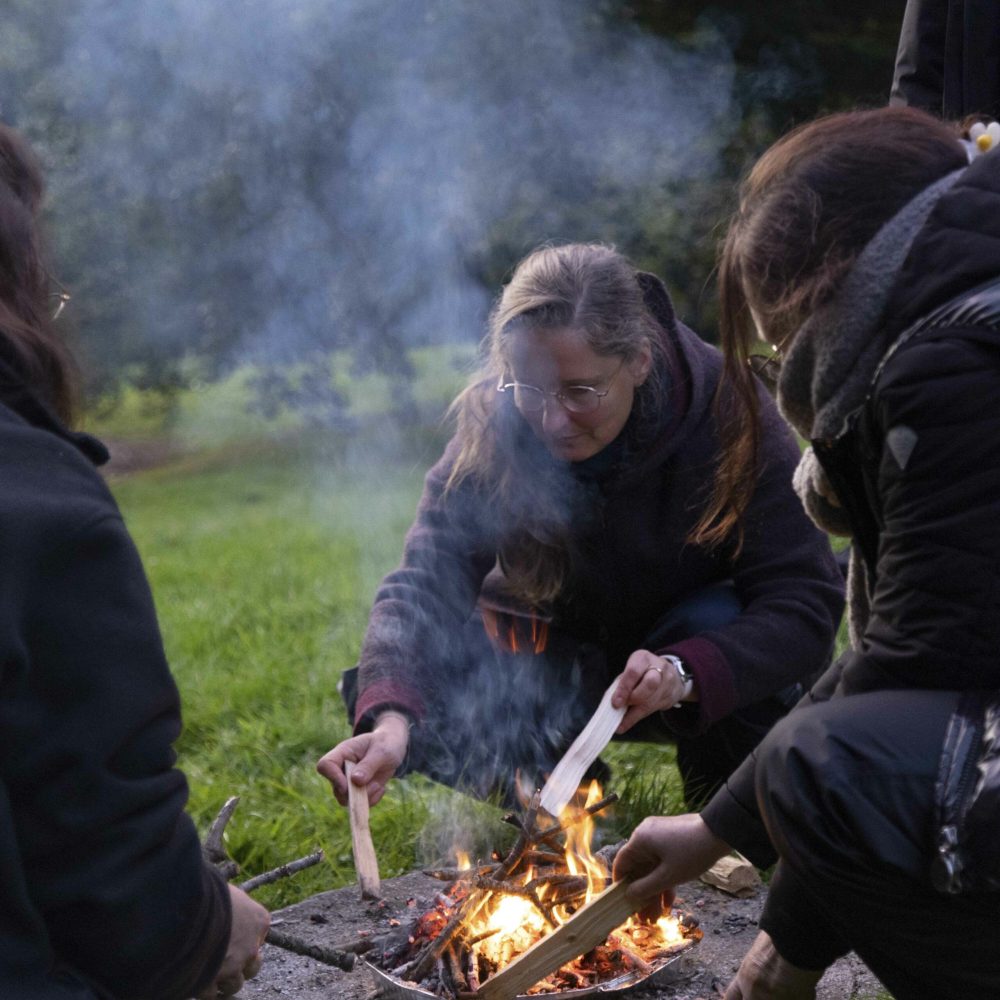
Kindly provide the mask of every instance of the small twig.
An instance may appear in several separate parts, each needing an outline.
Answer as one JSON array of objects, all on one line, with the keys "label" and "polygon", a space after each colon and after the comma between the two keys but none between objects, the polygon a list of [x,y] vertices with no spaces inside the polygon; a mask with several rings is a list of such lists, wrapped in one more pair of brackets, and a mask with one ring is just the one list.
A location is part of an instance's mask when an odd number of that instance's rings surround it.
[{"label": "small twig", "polygon": [[323,851],[319,850],[311,854],[293,861],[289,862],[269,871],[253,877],[239,884],[239,888],[245,892],[251,892],[260,887],[277,881],[320,863],[324,857]]},{"label": "small twig", "polygon": [[595,815],[619,800],[618,793],[611,793],[606,797],[587,807],[564,823],[556,823],[534,834],[537,841],[542,841],[571,827],[582,820],[584,814],[591,816]]}]

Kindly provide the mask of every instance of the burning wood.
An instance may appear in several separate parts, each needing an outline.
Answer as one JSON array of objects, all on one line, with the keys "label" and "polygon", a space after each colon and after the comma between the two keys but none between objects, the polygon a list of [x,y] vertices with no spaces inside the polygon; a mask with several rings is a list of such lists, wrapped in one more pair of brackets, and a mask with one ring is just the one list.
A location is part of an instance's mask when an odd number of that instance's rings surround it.
[{"label": "burning wood", "polygon": [[513,996],[511,989],[536,994],[608,988],[620,980],[634,984],[651,976],[702,936],[695,923],[667,915],[651,923],[630,916],[632,907],[621,884],[610,886],[613,855],[590,852],[594,816],[618,797],[600,798],[600,789],[593,783],[586,807],[568,806],[557,823],[538,821],[540,793],[536,793],[522,816],[505,817],[518,831],[515,842],[504,855],[496,851],[494,861],[426,871],[448,885],[433,904],[399,933],[386,936],[366,953],[365,960],[387,992],[461,1000],[477,995],[483,1000]]}]

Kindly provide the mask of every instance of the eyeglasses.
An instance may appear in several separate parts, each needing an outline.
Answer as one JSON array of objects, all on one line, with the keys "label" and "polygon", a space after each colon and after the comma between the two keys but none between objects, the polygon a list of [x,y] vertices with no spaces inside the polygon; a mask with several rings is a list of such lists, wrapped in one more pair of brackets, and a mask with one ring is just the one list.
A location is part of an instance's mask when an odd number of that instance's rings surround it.
[{"label": "eyeglasses", "polygon": [[62,313],[66,306],[71,300],[72,296],[64,286],[56,279],[51,275],[49,275],[49,282],[57,286],[58,290],[49,294],[49,298],[53,303],[52,321],[57,320]]},{"label": "eyeglasses", "polygon": [[497,387],[498,392],[512,392],[515,404],[523,413],[537,413],[544,410],[547,397],[552,397],[568,412],[576,414],[585,414],[597,411],[601,400],[609,394],[611,384],[623,366],[625,358],[608,380],[606,389],[601,390],[585,385],[570,385],[556,391],[547,391],[532,385],[518,382],[500,383]]},{"label": "eyeglasses", "polygon": [[769,353],[752,354],[747,359],[747,365],[754,374],[758,376],[770,387],[776,386],[780,374],[783,356],[779,348],[772,345]]}]

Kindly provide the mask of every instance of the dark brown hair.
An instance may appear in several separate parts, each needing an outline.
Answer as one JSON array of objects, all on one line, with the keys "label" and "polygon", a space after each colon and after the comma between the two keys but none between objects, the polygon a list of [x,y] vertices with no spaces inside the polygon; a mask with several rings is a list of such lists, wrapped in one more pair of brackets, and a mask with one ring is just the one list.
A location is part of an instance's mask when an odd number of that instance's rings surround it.
[{"label": "dark brown hair", "polygon": [[0,122],[0,355],[21,382],[44,401],[66,422],[72,421],[77,398],[77,369],[68,350],[52,327],[51,279],[45,263],[39,221],[44,185],[39,163],[26,141],[13,129]]},{"label": "dark brown hair", "polygon": [[699,539],[709,542],[724,535],[747,509],[759,466],[758,387],[746,364],[758,322],[769,343],[786,347],[806,318],[832,298],[861,252],[879,229],[920,191],[968,162],[958,128],[912,108],[886,108],[834,114],[796,128],[765,152],[741,186],[739,206],[721,248],[719,264],[720,333],[726,363],[717,401],[723,448],[711,502],[699,528]]}]

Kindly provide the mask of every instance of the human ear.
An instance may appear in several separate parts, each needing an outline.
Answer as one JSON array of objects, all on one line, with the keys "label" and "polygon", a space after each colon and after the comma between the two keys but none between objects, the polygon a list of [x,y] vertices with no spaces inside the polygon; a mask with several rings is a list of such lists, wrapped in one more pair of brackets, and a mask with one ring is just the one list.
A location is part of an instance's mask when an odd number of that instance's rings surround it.
[{"label": "human ear", "polygon": [[642,385],[648,377],[652,367],[653,360],[652,351],[648,341],[645,341],[642,346],[638,355],[630,362],[629,367],[636,387]]}]

